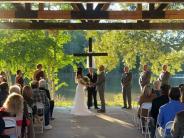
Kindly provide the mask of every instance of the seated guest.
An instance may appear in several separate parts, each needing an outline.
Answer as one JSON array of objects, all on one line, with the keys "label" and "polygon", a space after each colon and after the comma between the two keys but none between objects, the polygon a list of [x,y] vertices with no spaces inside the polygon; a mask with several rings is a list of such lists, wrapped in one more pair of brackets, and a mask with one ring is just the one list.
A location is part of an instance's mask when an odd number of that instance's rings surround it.
[{"label": "seated guest", "polygon": [[23,75],[21,70],[17,70],[16,78],[15,79],[15,83],[21,85],[22,89],[24,85],[24,82]]},{"label": "seated guest", "polygon": [[[143,89],[143,91],[141,95],[138,104],[139,102],[140,108],[142,104],[145,103],[152,103],[152,101],[155,97],[156,99],[156,96],[153,92],[153,91],[150,85],[148,84],[149,85],[145,85]],[[143,116],[147,114],[147,110],[146,112],[143,112]],[[140,110],[139,108],[138,114],[140,115]]]},{"label": "seated guest", "polygon": [[164,85],[162,86],[161,87],[161,96],[158,97],[154,99],[153,100],[152,102],[151,115],[155,121],[156,124],[158,114],[159,112],[160,107],[165,104],[169,102],[169,99],[168,95],[170,88],[170,86],[168,85]]},{"label": "seated guest", "polygon": [[42,78],[39,82],[39,90],[41,90],[45,91],[46,94],[48,99],[49,99],[50,103],[50,116],[52,120],[53,118],[52,117],[54,106],[54,100],[51,100],[51,98],[50,93],[48,89],[46,89],[46,81],[43,79]]},{"label": "seated guest", "polygon": [[36,108],[33,103],[32,94],[33,94],[32,92],[32,88],[29,86],[24,86],[23,89],[22,93],[23,93],[24,100],[24,104],[28,107],[31,108],[32,112],[33,113],[29,113],[32,115],[30,115],[26,118],[30,120],[30,125],[28,127],[28,135],[27,133],[28,137],[29,138],[35,138],[34,130],[33,125],[33,117],[36,111],[35,112]]},{"label": "seated guest", "polygon": [[154,85],[154,93],[155,93],[157,97],[161,95],[161,91],[160,88],[161,84],[160,81],[156,80],[158,81],[155,81],[153,85]]},{"label": "seated guest", "polygon": [[21,88],[17,85],[13,85],[11,86],[10,87],[9,92],[10,94],[14,92],[14,93],[21,94]]},{"label": "seated guest", "polygon": [[165,85],[161,86],[161,96],[158,97],[154,99],[153,98],[151,112],[151,116],[153,119],[153,123],[150,124],[152,124],[151,127],[152,128],[151,131],[151,137],[154,138],[155,131],[156,127],[157,118],[159,111],[160,107],[165,104],[169,102],[169,98],[168,95],[170,88],[170,86],[168,85]]},{"label": "seated guest", "polygon": [[7,83],[6,82],[2,82],[0,85],[0,108],[2,106],[8,95],[8,90],[9,88]]},{"label": "seated guest", "polygon": [[35,111],[36,113],[35,108],[36,108],[34,104],[33,98],[33,94],[32,89],[30,86],[27,85],[23,87],[22,96],[23,94],[24,100],[25,100],[27,105],[32,109],[34,115]]},{"label": "seated guest", "polygon": [[36,105],[37,102],[42,103],[43,103],[44,107],[44,111],[45,111],[44,115],[45,121],[45,127],[43,128],[48,129],[52,129],[52,127],[53,126],[49,125],[50,115],[48,114],[50,114],[49,99],[48,99],[45,91],[43,91],[39,90],[38,86],[38,82],[37,81],[33,81],[31,84],[31,85],[33,92],[33,101]]},{"label": "seated guest", "polygon": [[9,95],[3,105],[4,106],[0,108],[0,117],[14,117],[17,122],[18,127],[19,125],[18,132],[18,136],[22,135],[21,134],[21,129],[20,129],[22,124],[23,114],[23,97],[21,95],[14,93],[13,93]]},{"label": "seated guest", "polygon": [[162,133],[164,128],[165,128],[165,126],[169,121],[173,121],[176,114],[176,113],[181,111],[184,110],[184,104],[180,102],[180,98],[181,96],[180,91],[178,87],[172,87],[169,93],[169,97],[170,99],[169,103],[166,104],[160,107],[160,108],[157,120],[158,124],[160,128],[159,128],[161,133]]},{"label": "seated guest", "polygon": [[[28,118],[28,112],[27,105],[24,101],[23,104],[23,119],[22,128],[21,132],[22,130],[22,135],[24,135],[25,131],[25,127],[27,126],[26,121]],[[20,86],[16,84],[11,86],[10,87],[9,93],[11,93],[9,94],[14,93],[21,94],[21,86]]]},{"label": "seated guest", "polygon": [[175,118],[174,121],[173,128],[172,126],[171,133],[173,138],[183,138],[184,136],[184,111],[180,111],[182,112],[177,113]]}]

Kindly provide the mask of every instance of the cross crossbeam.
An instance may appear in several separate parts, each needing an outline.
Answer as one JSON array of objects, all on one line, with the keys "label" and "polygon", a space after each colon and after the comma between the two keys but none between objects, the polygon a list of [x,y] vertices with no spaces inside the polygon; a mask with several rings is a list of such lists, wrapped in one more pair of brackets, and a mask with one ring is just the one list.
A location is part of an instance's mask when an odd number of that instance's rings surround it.
[{"label": "cross crossbeam", "polygon": [[89,38],[89,46],[88,53],[75,53],[74,56],[76,56],[80,57],[80,56],[84,57],[88,57],[89,59],[89,65],[87,66],[92,67],[93,67],[93,57],[96,56],[108,56],[108,54],[106,53],[94,53],[92,49],[92,38]]}]

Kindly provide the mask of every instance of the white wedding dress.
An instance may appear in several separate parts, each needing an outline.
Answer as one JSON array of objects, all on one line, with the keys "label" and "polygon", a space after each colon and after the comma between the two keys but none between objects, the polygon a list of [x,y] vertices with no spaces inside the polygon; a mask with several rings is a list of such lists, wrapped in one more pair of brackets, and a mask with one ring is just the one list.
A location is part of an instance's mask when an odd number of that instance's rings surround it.
[{"label": "white wedding dress", "polygon": [[76,92],[74,100],[74,105],[71,111],[71,114],[79,116],[85,116],[94,115],[94,113],[92,113],[89,109],[88,111],[85,93],[85,86],[79,83],[78,84],[76,88]]}]

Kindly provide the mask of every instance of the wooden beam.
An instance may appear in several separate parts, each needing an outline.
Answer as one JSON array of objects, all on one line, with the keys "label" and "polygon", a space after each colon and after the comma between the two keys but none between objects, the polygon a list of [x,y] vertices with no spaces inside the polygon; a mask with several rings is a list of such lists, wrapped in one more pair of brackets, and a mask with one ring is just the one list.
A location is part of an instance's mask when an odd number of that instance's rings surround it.
[{"label": "wooden beam", "polygon": [[44,9],[44,4],[43,3],[39,3],[39,11],[43,11]]},{"label": "wooden beam", "polygon": [[164,4],[160,4],[157,8],[156,10],[158,11],[162,11],[169,5],[165,3]]},{"label": "wooden beam", "polygon": [[26,10],[30,11],[31,9],[31,3],[26,3],[25,6],[25,10]]},{"label": "wooden beam", "polygon": [[84,20],[97,20],[101,19],[112,20],[124,20],[128,19],[135,20],[141,20],[160,19],[184,19],[184,10],[180,11],[169,10],[167,11],[51,11],[24,11],[6,10],[0,10],[0,19],[11,19],[15,20],[19,19],[32,20],[68,20],[73,19],[73,20],[77,19]]},{"label": "wooden beam", "polygon": [[[81,10],[84,11],[85,9],[84,9],[84,6],[82,4],[71,3],[71,5],[74,11],[81,11]],[[82,23],[86,23],[86,21],[85,20],[80,20]],[[81,7],[82,6],[82,7]],[[82,8],[82,9],[81,8]]]},{"label": "wooden beam", "polygon": [[184,28],[184,23],[30,23],[16,22],[12,23],[8,22],[0,23],[0,29],[26,29],[39,30],[50,29],[67,30],[183,30]]},{"label": "wooden beam", "polygon": [[154,3],[150,3],[149,6],[149,11],[154,11],[155,9],[155,4]]},{"label": "wooden beam", "polygon": [[91,3],[87,3],[87,9],[85,10],[89,11],[93,11],[93,4]]},{"label": "wooden beam", "polygon": [[82,3],[77,3],[76,5],[79,9],[81,11],[85,11],[85,9]]},{"label": "wooden beam", "polygon": [[105,11],[108,10],[109,6],[110,8],[110,3],[106,3],[106,5],[105,3],[101,9],[101,11]]},{"label": "wooden beam", "polygon": [[[86,11],[91,12],[93,12],[93,4],[91,3],[87,3],[86,7]],[[87,20],[87,22],[92,23],[94,21],[90,20]]]},{"label": "wooden beam", "polygon": [[[95,11],[104,11],[108,10],[109,6],[110,8],[110,3],[101,3],[97,5],[95,9]],[[100,22],[100,20],[96,20],[93,22],[98,23]]]},{"label": "wooden beam", "polygon": [[80,10],[76,4],[77,3],[71,3],[71,7],[72,5],[73,10],[77,11],[81,11]]},{"label": "wooden beam", "polygon": [[0,3],[92,3],[96,2],[101,3],[109,3],[116,2],[120,3],[118,2],[123,3],[146,3],[144,2],[149,3],[169,3],[184,2],[183,0],[0,0]]},{"label": "wooden beam", "polygon": [[19,3],[14,3],[13,6],[14,6],[16,10],[24,10],[25,9],[23,5]]},{"label": "wooden beam", "polygon": [[101,10],[103,7],[105,3],[100,3],[102,4],[98,4],[95,8],[95,11],[101,11]]}]

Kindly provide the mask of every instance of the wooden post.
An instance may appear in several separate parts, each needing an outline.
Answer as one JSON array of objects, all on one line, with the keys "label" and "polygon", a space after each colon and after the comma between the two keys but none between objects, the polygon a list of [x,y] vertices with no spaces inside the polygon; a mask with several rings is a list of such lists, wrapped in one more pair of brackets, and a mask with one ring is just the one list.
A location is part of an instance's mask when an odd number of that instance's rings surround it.
[{"label": "wooden post", "polygon": [[[89,53],[92,53],[92,38],[89,38]],[[89,55],[89,67],[93,67],[92,66],[93,61],[91,60],[93,60],[91,55],[90,57]]]}]

